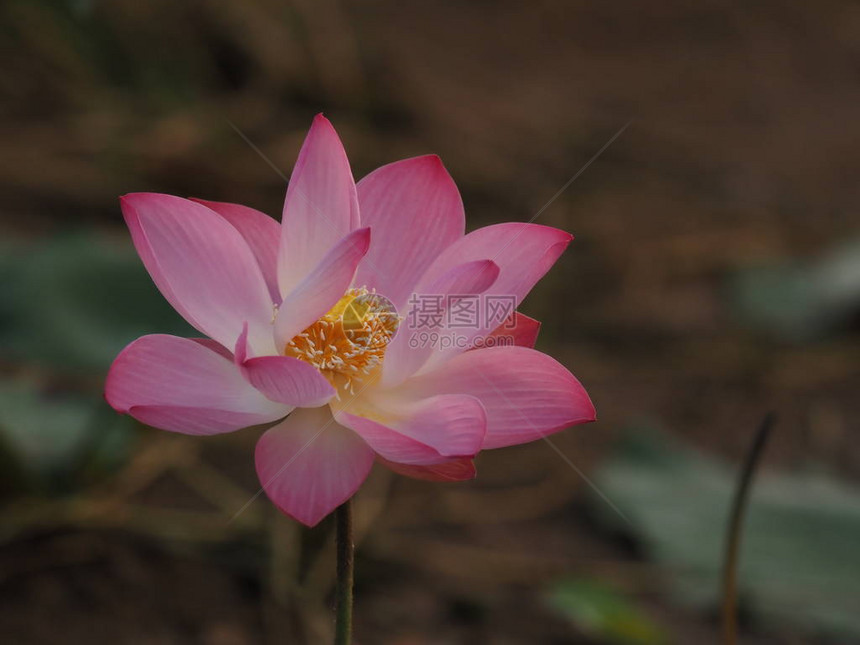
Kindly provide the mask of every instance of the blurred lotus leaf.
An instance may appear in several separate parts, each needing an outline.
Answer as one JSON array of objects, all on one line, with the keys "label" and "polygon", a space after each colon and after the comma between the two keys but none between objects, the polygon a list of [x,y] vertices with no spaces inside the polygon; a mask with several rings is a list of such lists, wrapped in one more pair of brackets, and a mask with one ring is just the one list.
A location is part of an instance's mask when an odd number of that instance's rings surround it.
[{"label": "blurred lotus leaf", "polygon": [[737,274],[733,284],[734,298],[740,317],[752,326],[775,334],[788,341],[799,342],[820,338],[852,321],[860,311],[860,241],[839,248],[817,262],[805,265],[790,264],[749,269]]},{"label": "blurred lotus leaf", "polygon": [[578,579],[559,582],[551,589],[548,599],[551,606],[568,618],[581,630],[591,637],[612,645],[661,645],[669,641],[658,625],[654,623],[626,597],[605,584],[593,580]]},{"label": "blurred lotus leaf", "polygon": [[85,470],[92,472],[112,468],[126,458],[131,448],[134,424],[130,418],[118,415],[108,408],[100,397],[90,397],[68,393],[49,393],[41,391],[25,382],[0,381],[0,460],[4,465],[4,472],[0,474],[0,488],[8,492],[66,490],[73,488],[75,482],[81,480]]},{"label": "blurred lotus leaf", "polygon": [[16,360],[33,362],[63,371],[105,372],[116,354],[128,343],[140,335],[156,332],[192,336],[193,332],[159,294],[129,242],[113,240],[90,233],[59,237],[40,243],[22,243],[4,251],[0,264],[0,355]]},{"label": "blurred lotus leaf", "polygon": [[[756,618],[778,621],[814,632],[829,632],[845,638],[860,637],[860,500],[860,490],[817,473],[779,474],[761,473],[756,478],[745,523],[739,573],[740,595],[745,608]],[[595,483],[632,521],[635,536],[653,559],[669,567],[674,572],[678,599],[704,607],[716,607],[729,509],[737,477],[734,470],[658,434],[632,436],[599,471]],[[605,511],[600,501],[601,516],[621,530],[631,529],[615,515]]]},{"label": "blurred lotus leaf", "polygon": [[135,423],[112,412],[102,398],[103,379],[113,358],[128,343],[142,334],[157,332],[191,335],[192,331],[159,295],[128,240],[118,241],[92,233],[79,233],[36,243],[4,241],[0,263],[0,353],[11,368],[11,375],[0,384],[0,459],[4,466],[0,487],[6,490],[72,490],[86,472],[111,467],[123,459],[127,452]]}]

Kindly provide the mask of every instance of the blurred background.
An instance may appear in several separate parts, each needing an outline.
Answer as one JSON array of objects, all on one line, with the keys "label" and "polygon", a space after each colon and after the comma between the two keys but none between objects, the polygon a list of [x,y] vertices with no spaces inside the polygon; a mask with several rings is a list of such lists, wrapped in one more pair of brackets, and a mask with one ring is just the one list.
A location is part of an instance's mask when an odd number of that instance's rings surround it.
[{"label": "blurred background", "polygon": [[357,642],[399,645],[561,643],[632,645],[718,642],[719,573],[730,502],[741,462],[765,413],[780,417],[754,488],[741,554],[740,593],[743,643],[860,643],[860,400],[860,181],[860,5],[854,2],[662,2],[239,0],[5,0],[0,7],[0,639],[5,643],[235,644],[327,642],[331,632],[332,525],[306,531],[276,513],[258,489],[251,456],[258,429],[203,440],[156,431],[112,413],[101,396],[109,362],[124,345],[145,332],[191,333],[159,296],[134,253],[116,199],[126,192],[153,191],[244,203],[279,216],[288,175],[313,115],[323,110],[339,130],[357,178],[392,160],[435,151],[463,191],[469,227],[531,218],[631,119],[630,127],[539,215],[537,222],[570,230],[577,239],[522,309],[545,323],[537,347],[560,359],[584,382],[598,407],[599,423],[570,429],[545,442],[483,453],[474,483],[430,485],[376,469],[358,497]]}]

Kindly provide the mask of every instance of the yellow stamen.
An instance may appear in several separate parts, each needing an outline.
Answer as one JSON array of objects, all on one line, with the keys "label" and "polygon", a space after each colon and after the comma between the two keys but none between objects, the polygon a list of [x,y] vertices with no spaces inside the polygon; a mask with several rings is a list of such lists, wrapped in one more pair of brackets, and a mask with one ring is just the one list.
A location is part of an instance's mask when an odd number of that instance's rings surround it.
[{"label": "yellow stamen", "polygon": [[339,392],[355,393],[355,384],[376,376],[381,366],[385,351],[400,322],[400,318],[388,300],[363,288],[351,289],[322,317],[291,340],[284,349],[285,355],[295,357],[316,367]]}]

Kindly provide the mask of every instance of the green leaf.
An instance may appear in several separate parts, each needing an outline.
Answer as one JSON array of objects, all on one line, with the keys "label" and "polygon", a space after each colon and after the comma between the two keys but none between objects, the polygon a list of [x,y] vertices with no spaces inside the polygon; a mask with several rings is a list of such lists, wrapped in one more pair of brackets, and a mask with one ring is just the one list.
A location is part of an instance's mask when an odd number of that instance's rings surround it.
[{"label": "green leaf", "polygon": [[130,418],[118,415],[108,408],[100,397],[89,397],[77,394],[47,393],[23,382],[0,381],[0,444],[3,448],[3,461],[14,465],[14,470],[0,474],[4,482],[3,488],[20,489],[22,481],[10,482],[10,477],[14,474],[23,479],[27,488],[64,490],[82,475],[81,469],[105,470],[114,467],[129,455],[134,434],[134,423]]},{"label": "green leaf", "polygon": [[[846,636],[860,636],[860,536],[860,490],[817,473],[784,474],[760,473],[756,479],[745,523],[739,572],[741,596],[751,612],[763,619]],[[674,570],[678,599],[701,606],[716,607],[729,507],[737,478],[735,470],[658,435],[632,437],[596,474],[596,484],[633,523],[635,534],[653,558]],[[618,523],[616,515],[604,512],[605,520]],[[630,528],[620,522],[618,529]]]},{"label": "green leaf", "polygon": [[158,332],[193,336],[193,331],[172,309],[157,291],[129,242],[109,240],[92,234],[80,234],[29,245],[16,245],[14,252],[4,252],[0,267],[0,353],[18,360],[37,363],[78,373],[82,368],[94,373],[104,372],[118,352],[130,341],[144,334]]},{"label": "green leaf", "polygon": [[775,334],[785,340],[797,342],[818,339],[848,324],[860,310],[860,241],[842,246],[817,262],[802,264],[783,263],[778,265],[750,268],[739,272],[732,281],[732,294],[735,308],[741,320],[753,327]]},{"label": "green leaf", "polygon": [[559,581],[550,591],[548,598],[550,605],[573,622],[578,628],[590,636],[615,645],[661,645],[668,642],[666,634],[626,597],[608,586],[597,581],[585,579]]}]

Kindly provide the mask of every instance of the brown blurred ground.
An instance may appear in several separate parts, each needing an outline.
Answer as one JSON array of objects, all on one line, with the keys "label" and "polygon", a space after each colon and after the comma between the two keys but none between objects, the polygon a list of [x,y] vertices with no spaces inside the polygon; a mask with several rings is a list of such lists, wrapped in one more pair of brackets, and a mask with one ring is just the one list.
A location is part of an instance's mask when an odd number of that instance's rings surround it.
[{"label": "brown blurred ground", "polygon": [[[190,2],[36,3],[17,0],[0,8],[3,67],[0,83],[0,232],[30,238],[88,225],[123,233],[116,197],[125,192],[148,190],[237,201],[279,214],[285,183],[230,126],[231,122],[287,173],[313,114],[325,110],[344,140],[357,178],[389,160],[430,152],[439,153],[463,192],[470,226],[531,218],[618,129],[633,118],[630,128],[540,216],[538,222],[571,230],[578,239],[523,308],[546,323],[538,347],[560,358],[588,387],[602,420],[559,435],[555,443],[587,473],[611,447],[620,428],[644,418],[730,459],[740,459],[763,412],[777,409],[782,422],[767,465],[788,468],[812,458],[854,478],[860,470],[860,442],[857,431],[860,343],[855,326],[812,344],[787,344],[741,326],[724,295],[728,276],[744,267],[784,259],[816,257],[858,232],[860,6],[853,2],[793,3],[387,2],[197,0]],[[594,529],[580,509],[586,485],[547,445],[541,443],[482,455],[478,482],[454,486],[434,486],[377,475],[359,503],[370,528],[361,548],[357,629],[360,643],[585,642],[540,605],[534,591],[561,571],[609,577],[639,597],[680,643],[717,642],[712,618],[671,608],[659,599],[660,574]],[[91,642],[93,633],[115,643],[254,643],[288,631],[299,608],[282,576],[252,557],[242,576],[221,562],[237,534],[184,534],[175,546],[170,515],[119,516],[105,523],[112,533],[69,527],[23,538],[0,550],[0,630],[20,643]],[[253,435],[206,442],[202,459],[254,489],[249,458]],[[202,508],[186,483],[153,475],[128,497],[152,507]],[[248,538],[259,547],[277,543],[275,563],[291,560],[283,545],[298,544],[290,526],[277,520],[275,529]],[[191,451],[196,439],[170,437],[153,445]],[[810,642],[785,634],[757,635],[750,642]],[[324,597],[328,572],[319,563],[314,593]],[[259,523],[272,520],[262,498],[252,508]]]}]

